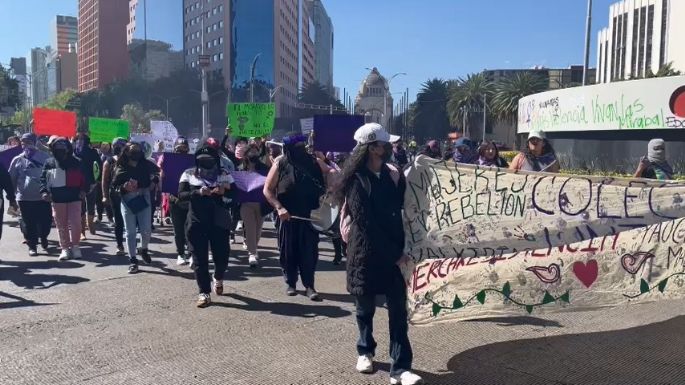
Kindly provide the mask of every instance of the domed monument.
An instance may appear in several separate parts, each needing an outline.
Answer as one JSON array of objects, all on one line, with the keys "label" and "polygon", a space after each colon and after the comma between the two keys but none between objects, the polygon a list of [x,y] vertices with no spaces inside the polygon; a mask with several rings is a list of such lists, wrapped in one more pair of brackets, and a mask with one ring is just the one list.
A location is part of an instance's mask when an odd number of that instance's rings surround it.
[{"label": "domed monument", "polygon": [[375,66],[366,78],[362,83],[358,94],[355,99],[355,115],[365,115],[365,122],[374,122],[379,123],[387,129],[390,129],[389,123],[392,116],[392,111],[393,101],[386,78],[382,76]]}]

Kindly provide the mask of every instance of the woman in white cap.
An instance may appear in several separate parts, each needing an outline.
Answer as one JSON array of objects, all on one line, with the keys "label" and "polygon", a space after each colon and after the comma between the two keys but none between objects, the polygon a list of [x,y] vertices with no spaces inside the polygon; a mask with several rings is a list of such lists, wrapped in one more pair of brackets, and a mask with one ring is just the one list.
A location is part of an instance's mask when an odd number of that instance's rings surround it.
[{"label": "woman in white cap", "polygon": [[647,156],[641,158],[640,162],[633,177],[661,180],[669,180],[673,179],[674,172],[670,164],[666,160],[666,151],[664,139],[652,139],[648,144],[648,152]]},{"label": "woman in white cap", "polygon": [[555,173],[559,172],[560,166],[554,150],[545,135],[543,131],[535,130],[530,132],[525,146],[522,150],[513,160],[510,166],[510,170],[518,171],[518,170]]}]

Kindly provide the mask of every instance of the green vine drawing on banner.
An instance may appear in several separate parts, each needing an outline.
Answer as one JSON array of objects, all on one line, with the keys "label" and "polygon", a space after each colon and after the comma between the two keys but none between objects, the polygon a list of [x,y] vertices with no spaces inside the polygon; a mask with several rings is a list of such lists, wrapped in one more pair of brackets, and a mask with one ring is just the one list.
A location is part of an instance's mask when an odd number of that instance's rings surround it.
[{"label": "green vine drawing on banner", "polygon": [[679,273],[675,273],[663,279],[657,284],[651,287],[650,287],[648,282],[644,279],[641,279],[640,286],[640,293],[635,295],[624,294],[624,297],[631,299],[637,298],[657,288],[661,294],[664,292],[669,279],[673,277],[678,276],[685,275],[685,272],[681,272]]},{"label": "green vine drawing on banner", "polygon": [[560,296],[556,297],[552,296],[548,291],[545,291],[543,299],[538,303],[528,304],[518,301],[510,296],[512,292],[510,283],[506,282],[501,290],[489,288],[480,291],[463,303],[457,294],[451,306],[446,306],[436,302],[427,293],[425,297],[432,305],[432,314],[435,318],[442,310],[457,310],[466,306],[476,299],[482,306],[485,302],[487,292],[496,293],[500,294],[507,300],[516,305],[525,307],[526,311],[530,314],[534,308],[551,303],[555,303],[560,300],[566,303],[570,303],[570,294],[568,290]]}]

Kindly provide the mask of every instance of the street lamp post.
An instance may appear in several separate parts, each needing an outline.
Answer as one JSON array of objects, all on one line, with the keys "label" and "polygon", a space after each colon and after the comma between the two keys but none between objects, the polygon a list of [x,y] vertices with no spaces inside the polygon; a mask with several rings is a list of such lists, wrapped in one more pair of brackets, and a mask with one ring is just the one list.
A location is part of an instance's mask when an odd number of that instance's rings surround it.
[{"label": "street lamp post", "polygon": [[255,56],[252,63],[250,73],[251,73],[250,82],[250,102],[254,104],[254,85],[255,71],[256,65],[258,60],[261,55],[261,53],[259,53],[255,55]]},{"label": "street lamp post", "polygon": [[170,120],[169,109],[169,105],[170,101],[181,98],[183,96],[178,96],[170,98],[165,98],[159,95],[152,94],[154,95],[150,95],[157,98],[160,100],[165,101],[166,105],[166,118]]}]

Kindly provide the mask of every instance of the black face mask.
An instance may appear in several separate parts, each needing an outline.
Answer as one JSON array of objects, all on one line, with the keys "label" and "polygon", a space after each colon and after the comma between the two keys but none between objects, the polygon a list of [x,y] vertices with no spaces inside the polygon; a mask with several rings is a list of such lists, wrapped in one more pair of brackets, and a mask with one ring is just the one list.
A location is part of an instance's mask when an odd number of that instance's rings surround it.
[{"label": "black face mask", "polygon": [[201,159],[199,160],[198,161],[198,167],[202,169],[209,170],[215,168],[217,164],[215,160],[213,159]]},{"label": "black face mask", "polygon": [[131,151],[129,154],[129,158],[133,161],[139,162],[138,161],[142,160],[143,156],[142,152],[138,151]]},{"label": "black face mask", "polygon": [[54,158],[61,161],[67,158],[67,151],[65,150],[61,150],[61,149],[59,150],[53,150],[53,154]]}]

